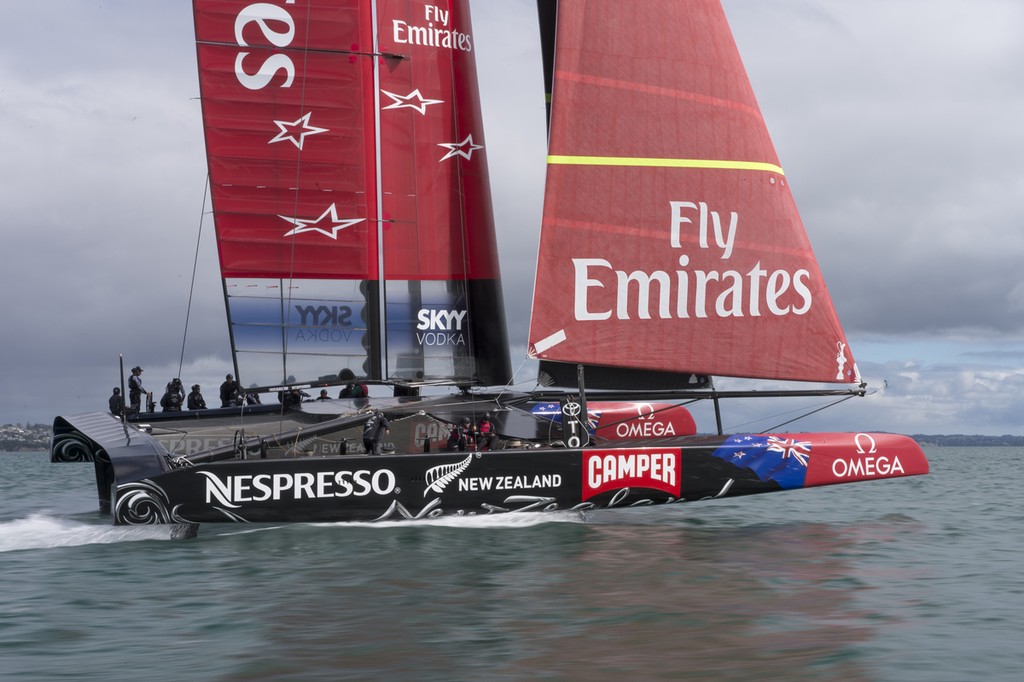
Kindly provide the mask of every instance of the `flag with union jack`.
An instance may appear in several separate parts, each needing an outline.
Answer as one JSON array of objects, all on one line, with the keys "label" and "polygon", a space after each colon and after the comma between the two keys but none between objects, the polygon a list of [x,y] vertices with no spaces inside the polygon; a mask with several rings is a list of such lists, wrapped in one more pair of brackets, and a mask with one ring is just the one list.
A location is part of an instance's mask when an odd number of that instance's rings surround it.
[{"label": "flag with union jack", "polygon": [[738,466],[751,469],[763,481],[775,480],[784,490],[804,487],[808,463],[811,453],[811,442],[790,438],[772,435],[752,434],[737,434],[730,436],[712,455]]}]

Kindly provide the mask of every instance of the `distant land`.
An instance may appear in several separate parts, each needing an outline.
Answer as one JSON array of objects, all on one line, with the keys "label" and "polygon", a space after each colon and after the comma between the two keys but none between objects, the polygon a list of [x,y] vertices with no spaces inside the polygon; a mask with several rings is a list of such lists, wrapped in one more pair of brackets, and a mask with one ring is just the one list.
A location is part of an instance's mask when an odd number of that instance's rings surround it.
[{"label": "distant land", "polygon": [[50,424],[7,424],[0,427],[0,452],[31,451],[48,451],[52,433]]},{"label": "distant land", "polygon": [[[0,452],[37,451],[48,451],[50,446],[51,428],[50,424],[7,424],[0,427]],[[1024,436],[1010,435],[995,436],[954,434],[948,435],[935,435],[915,434],[912,437],[923,446],[962,447],[1004,446],[1024,447]]]}]

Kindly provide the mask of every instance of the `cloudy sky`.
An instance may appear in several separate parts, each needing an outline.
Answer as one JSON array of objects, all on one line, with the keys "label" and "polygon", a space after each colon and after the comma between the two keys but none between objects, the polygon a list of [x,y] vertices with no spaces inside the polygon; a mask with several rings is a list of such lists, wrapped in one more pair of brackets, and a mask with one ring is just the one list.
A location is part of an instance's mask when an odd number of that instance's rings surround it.
[{"label": "cloudy sky", "polygon": [[[1024,433],[1024,84],[1019,70],[1024,61],[1024,3],[1006,0],[724,0],[725,9],[859,367],[875,393],[799,422],[804,429],[899,431],[909,433]],[[4,8],[5,40],[0,43],[0,205],[3,209],[0,294],[0,422],[49,422],[55,414],[101,409],[118,378],[118,355],[145,368],[151,389],[178,374],[212,392],[231,365],[210,220],[199,237],[206,177],[190,2],[64,0],[58,3],[17,3]],[[514,364],[523,359],[544,176],[544,113],[534,0],[471,1]],[[726,427],[761,430],[795,415],[808,403],[753,405],[748,401],[726,413]],[[183,334],[197,241],[199,271],[186,338]],[[532,386],[529,366],[518,379]]]}]

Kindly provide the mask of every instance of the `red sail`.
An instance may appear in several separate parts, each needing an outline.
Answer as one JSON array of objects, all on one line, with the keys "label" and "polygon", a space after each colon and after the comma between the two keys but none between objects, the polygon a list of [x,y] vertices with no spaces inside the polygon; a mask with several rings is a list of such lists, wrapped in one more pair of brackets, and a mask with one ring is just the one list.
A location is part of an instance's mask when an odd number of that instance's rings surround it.
[{"label": "red sail", "polygon": [[196,0],[195,13],[206,142],[223,277],[323,278],[376,279],[376,194],[373,116],[373,63],[369,13],[356,2],[260,3]]},{"label": "red sail", "polygon": [[196,37],[212,198],[234,350],[241,381],[263,385],[321,380],[347,367],[358,376],[399,381],[455,381],[461,383],[505,383],[509,371],[498,272],[467,0],[273,0],[195,0]]},{"label": "red sail", "polygon": [[560,0],[558,14],[547,189],[530,337],[531,352],[545,360],[700,374],[832,382],[860,381],[850,352],[718,0],[619,2],[592,0]]}]

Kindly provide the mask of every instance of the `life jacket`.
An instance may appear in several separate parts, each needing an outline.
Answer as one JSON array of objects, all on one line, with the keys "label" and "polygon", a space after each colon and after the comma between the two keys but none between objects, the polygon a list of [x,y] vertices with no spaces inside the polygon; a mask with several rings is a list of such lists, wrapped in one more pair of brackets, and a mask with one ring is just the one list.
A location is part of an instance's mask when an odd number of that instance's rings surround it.
[{"label": "life jacket", "polygon": [[378,418],[376,414],[368,419],[363,428],[363,437],[365,438],[372,439],[376,437],[378,429]]},{"label": "life jacket", "polygon": [[461,424],[456,424],[452,426],[448,440],[448,447],[455,447],[461,442],[465,442],[467,438],[467,429]]}]

